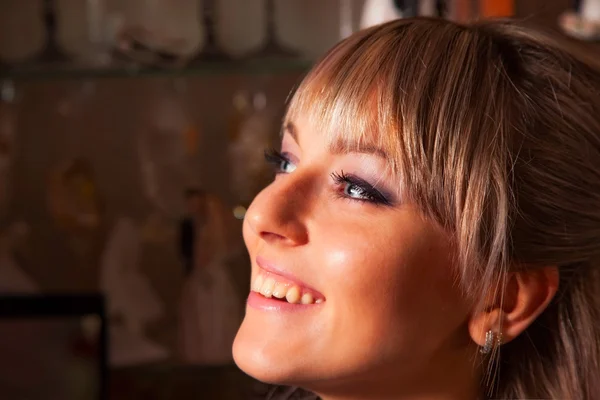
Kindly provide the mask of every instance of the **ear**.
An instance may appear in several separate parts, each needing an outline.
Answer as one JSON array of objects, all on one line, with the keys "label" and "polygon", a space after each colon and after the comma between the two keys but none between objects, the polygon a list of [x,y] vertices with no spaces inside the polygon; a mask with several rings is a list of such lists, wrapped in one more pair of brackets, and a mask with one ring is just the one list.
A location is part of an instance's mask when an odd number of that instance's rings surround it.
[{"label": "ear", "polygon": [[559,283],[559,272],[557,267],[551,267],[535,268],[509,273],[504,293],[499,293],[491,299],[483,310],[475,313],[471,317],[468,325],[470,335],[474,342],[481,346],[485,344],[486,332],[491,331],[502,334],[502,342],[506,343],[512,340],[522,333],[547,307],[557,292]]}]

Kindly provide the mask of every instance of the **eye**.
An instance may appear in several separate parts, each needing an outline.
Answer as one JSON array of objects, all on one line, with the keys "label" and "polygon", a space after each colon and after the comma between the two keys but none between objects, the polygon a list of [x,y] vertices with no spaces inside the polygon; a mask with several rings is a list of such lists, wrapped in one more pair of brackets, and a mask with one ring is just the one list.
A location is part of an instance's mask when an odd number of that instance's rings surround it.
[{"label": "eye", "polygon": [[364,189],[359,186],[356,185],[351,183],[346,183],[344,189],[344,194],[348,196],[348,197],[369,200],[371,197]]},{"label": "eye", "polygon": [[272,149],[265,151],[264,157],[265,155],[265,161],[273,166],[276,174],[285,173],[283,174],[288,174],[292,172],[296,169],[296,165],[290,161],[288,157],[284,154],[278,151]]},{"label": "eye", "polygon": [[358,201],[370,202],[376,204],[391,205],[390,200],[372,185],[363,179],[353,175],[347,175],[343,171],[340,173],[332,173],[331,176],[335,183],[341,187],[343,193],[343,197]]}]

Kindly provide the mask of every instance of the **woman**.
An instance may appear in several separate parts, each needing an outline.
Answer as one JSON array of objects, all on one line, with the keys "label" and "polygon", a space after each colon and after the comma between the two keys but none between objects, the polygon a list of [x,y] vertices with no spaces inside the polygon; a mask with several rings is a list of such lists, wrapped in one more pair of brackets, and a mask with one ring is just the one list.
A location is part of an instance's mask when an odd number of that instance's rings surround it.
[{"label": "woman", "polygon": [[302,387],[325,399],[600,399],[600,165],[600,68],[571,52],[572,47],[508,21],[461,26],[441,19],[396,20],[358,33],[337,45],[305,78],[292,99],[285,119],[281,151],[266,154],[278,172],[273,183],[258,195],[247,212],[243,232],[252,262],[252,285],[246,315],[233,344],[234,360],[243,371],[263,382]]}]

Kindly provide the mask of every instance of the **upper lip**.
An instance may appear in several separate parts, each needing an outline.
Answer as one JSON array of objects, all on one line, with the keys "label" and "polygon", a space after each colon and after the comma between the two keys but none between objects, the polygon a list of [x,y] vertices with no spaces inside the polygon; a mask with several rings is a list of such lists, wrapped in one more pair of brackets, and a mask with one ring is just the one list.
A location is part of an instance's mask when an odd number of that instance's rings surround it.
[{"label": "upper lip", "polygon": [[311,286],[302,281],[292,274],[275,264],[260,256],[256,256],[256,262],[259,267],[260,268],[268,272],[273,274],[278,275],[295,284],[310,291],[315,293],[319,298],[325,299],[325,297],[318,291]]}]

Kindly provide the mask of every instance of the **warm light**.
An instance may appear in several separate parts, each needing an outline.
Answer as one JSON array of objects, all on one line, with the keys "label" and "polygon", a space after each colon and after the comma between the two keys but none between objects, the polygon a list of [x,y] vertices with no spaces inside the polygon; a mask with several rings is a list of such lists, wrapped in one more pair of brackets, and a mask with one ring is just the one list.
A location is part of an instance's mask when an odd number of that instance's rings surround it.
[{"label": "warm light", "polygon": [[488,18],[505,17],[510,17],[514,15],[515,9],[514,0],[482,0],[480,3],[480,12],[481,16]]},{"label": "warm light", "polygon": [[234,207],[233,211],[233,215],[238,219],[243,219],[245,215],[247,210],[245,207],[241,206],[237,205],[239,206]]}]

